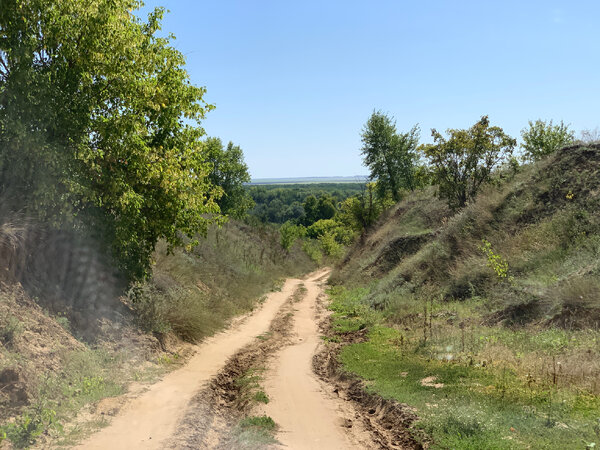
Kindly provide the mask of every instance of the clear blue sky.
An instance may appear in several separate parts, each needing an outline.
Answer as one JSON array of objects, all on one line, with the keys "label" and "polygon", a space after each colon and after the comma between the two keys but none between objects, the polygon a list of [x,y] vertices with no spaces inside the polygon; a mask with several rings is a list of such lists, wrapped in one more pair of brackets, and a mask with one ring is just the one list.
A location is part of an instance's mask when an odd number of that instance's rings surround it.
[{"label": "clear blue sky", "polygon": [[367,174],[360,157],[360,130],[374,108],[394,115],[401,132],[419,122],[423,142],[430,141],[430,129],[465,128],[475,123],[481,115],[489,114],[491,122],[516,137],[529,119],[564,120],[577,131],[600,126],[600,1],[452,1],[252,0],[216,0],[210,1],[150,0],[145,9],[162,5],[169,10],[162,30],[176,34],[175,46],[186,55],[188,71],[194,83],[208,88],[206,100],[216,105],[203,124],[208,134],[241,145],[253,178]]}]

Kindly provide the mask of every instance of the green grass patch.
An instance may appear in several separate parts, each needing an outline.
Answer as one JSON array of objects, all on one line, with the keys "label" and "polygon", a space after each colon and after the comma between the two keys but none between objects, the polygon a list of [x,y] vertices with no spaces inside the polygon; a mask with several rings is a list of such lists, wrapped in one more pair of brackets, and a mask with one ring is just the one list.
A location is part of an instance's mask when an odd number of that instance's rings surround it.
[{"label": "green grass patch", "polygon": [[240,421],[234,433],[234,440],[236,448],[247,449],[258,449],[263,448],[268,445],[278,444],[278,441],[274,438],[277,426],[271,417],[263,415],[264,416],[250,416],[245,418]]},{"label": "green grass patch", "polygon": [[[504,357],[498,346],[524,358],[531,354],[562,351],[577,345],[589,345],[592,338],[589,333],[571,334],[563,330],[543,330],[536,334],[495,327],[476,327],[468,331],[474,336],[463,337],[457,325],[454,337],[443,325],[453,314],[451,304],[434,307],[434,330],[440,327],[441,333],[430,332],[428,324],[424,331],[418,319],[403,328],[386,327],[383,315],[366,308],[362,300],[369,294],[365,289],[351,290],[337,288],[330,290],[334,315],[333,328],[337,334],[358,330],[362,326],[368,327],[368,341],[344,347],[340,355],[344,368],[369,381],[369,389],[387,398],[392,398],[416,408],[420,419],[416,426],[422,429],[434,440],[433,448],[459,448],[463,449],[498,448],[583,448],[594,443],[600,444],[598,421],[600,417],[600,398],[588,392],[552,384],[523,373],[510,357]],[[482,362],[480,354],[493,348],[497,351],[495,360]],[[472,340],[479,348],[461,348],[461,336],[465,341],[463,347],[469,347]]]},{"label": "green grass patch", "polygon": [[262,416],[250,416],[243,419],[240,423],[240,427],[244,429],[251,428],[258,428],[264,430],[268,432],[274,432],[276,429],[276,425],[272,418],[268,416],[264,415]]},{"label": "green grass patch", "polygon": [[253,400],[256,402],[265,404],[269,403],[269,398],[265,392],[261,390],[258,391],[253,394]]}]

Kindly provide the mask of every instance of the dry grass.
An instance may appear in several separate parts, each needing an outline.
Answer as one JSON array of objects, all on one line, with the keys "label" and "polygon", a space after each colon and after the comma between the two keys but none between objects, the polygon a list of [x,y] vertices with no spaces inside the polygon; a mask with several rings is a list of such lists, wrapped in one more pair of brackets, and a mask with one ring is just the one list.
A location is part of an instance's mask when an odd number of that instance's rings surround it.
[{"label": "dry grass", "polygon": [[279,243],[279,236],[276,230],[268,227],[256,228],[235,222],[229,222],[220,229],[211,229],[206,239],[190,252],[180,249],[168,255],[164,244],[160,243],[155,254],[156,262],[153,272],[153,278],[148,282],[137,286],[130,294],[129,298],[137,313],[140,325],[147,330],[161,334],[172,332],[188,342],[196,342],[220,329],[235,315],[251,310],[263,294],[273,288],[279,279],[308,272],[316,266],[298,244],[286,253]]}]

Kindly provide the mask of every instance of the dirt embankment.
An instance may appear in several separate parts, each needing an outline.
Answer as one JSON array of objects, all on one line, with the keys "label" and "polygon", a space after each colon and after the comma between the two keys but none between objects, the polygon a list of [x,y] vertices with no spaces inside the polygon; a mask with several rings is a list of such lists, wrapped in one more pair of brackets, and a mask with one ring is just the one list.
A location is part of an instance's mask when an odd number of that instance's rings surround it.
[{"label": "dirt embankment", "polygon": [[[319,351],[313,358],[313,368],[316,374],[324,381],[334,387],[333,391],[343,400],[351,404],[355,408],[356,412],[353,422],[349,422],[348,426],[354,427],[359,426],[369,431],[374,448],[389,449],[421,449],[425,447],[420,442],[426,442],[425,436],[421,436],[417,439],[417,432],[411,427],[418,418],[413,409],[408,406],[367,391],[364,381],[355,376],[344,371],[338,359],[339,354],[344,345],[361,342],[366,339],[366,329],[342,335],[336,334],[336,338],[342,338],[341,342],[330,342]],[[331,326],[331,319],[328,314],[319,324],[320,331],[326,336],[333,337]],[[318,305],[318,309],[325,309],[324,296],[320,296]]]}]

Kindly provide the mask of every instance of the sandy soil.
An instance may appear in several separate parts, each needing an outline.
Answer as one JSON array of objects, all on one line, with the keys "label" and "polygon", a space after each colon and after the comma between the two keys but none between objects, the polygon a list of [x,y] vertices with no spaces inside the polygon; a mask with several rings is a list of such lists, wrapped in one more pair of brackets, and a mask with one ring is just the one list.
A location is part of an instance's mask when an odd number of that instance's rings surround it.
[{"label": "sandy soil", "polygon": [[280,292],[271,293],[260,309],[233,325],[230,329],[211,338],[198,346],[197,353],[192,357],[187,365],[169,374],[143,394],[126,405],[113,419],[110,425],[92,436],[76,448],[87,449],[158,449],[166,447],[164,441],[172,435],[186,410],[186,406],[196,393],[217,374],[229,358],[259,335],[267,330],[271,321],[285,301],[290,297],[301,280],[288,279]]},{"label": "sandy soil", "polygon": [[323,278],[323,274],[317,274],[304,282],[307,291],[302,301],[295,305],[296,309],[292,338],[293,344],[282,349],[278,354],[265,380],[265,390],[271,400],[268,404],[262,407],[263,413],[273,418],[280,428],[277,438],[284,446],[294,450],[313,449],[331,449],[368,448],[368,435],[360,437],[361,432],[357,429],[349,430],[347,417],[354,414],[346,409],[348,405],[332,396],[324,383],[317,378],[312,369],[313,358],[321,343],[320,335],[317,325],[316,302],[323,289],[319,281]]},{"label": "sandy soil", "polygon": [[[240,419],[249,415],[269,415],[278,425],[277,444],[265,444],[260,448],[317,449],[348,449],[419,448],[408,435],[411,418],[404,408],[366,393],[362,384],[355,380],[339,380],[330,369],[335,367],[335,346],[324,345],[321,336],[328,328],[324,325],[329,321],[324,302],[323,285],[330,272],[323,268],[304,279],[288,279],[281,292],[271,293],[260,309],[238,321],[228,330],[199,345],[196,353],[186,366],[171,373],[144,393],[125,404],[108,427],[93,435],[78,447],[84,449],[199,449],[204,448],[228,450],[241,448],[236,436],[236,428]],[[237,380],[252,367],[267,367],[262,385],[270,400],[267,405],[246,401]]]}]

